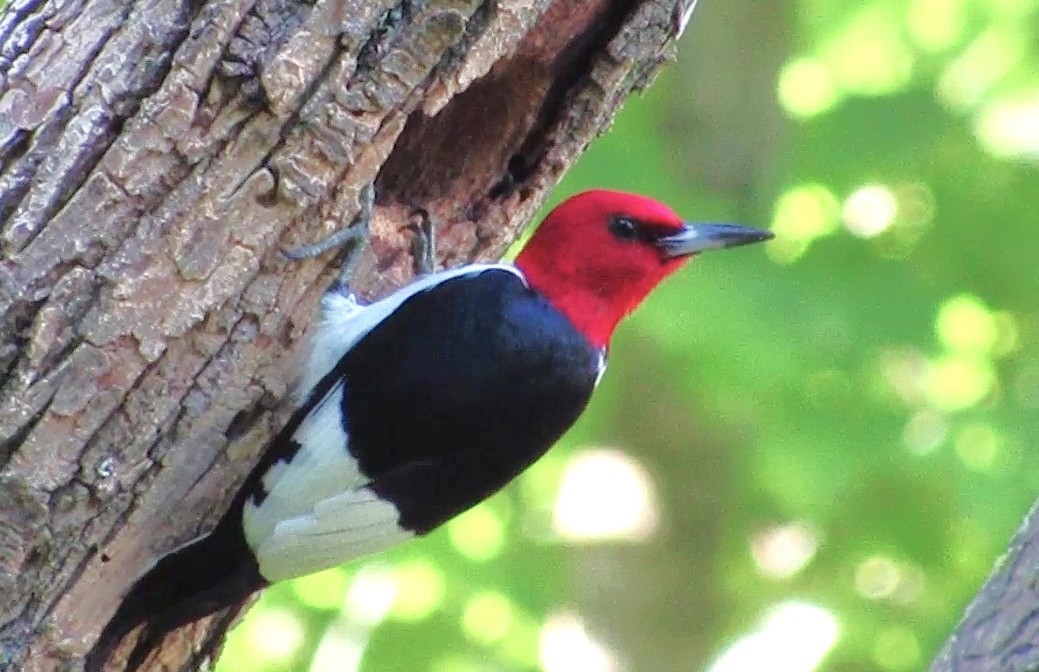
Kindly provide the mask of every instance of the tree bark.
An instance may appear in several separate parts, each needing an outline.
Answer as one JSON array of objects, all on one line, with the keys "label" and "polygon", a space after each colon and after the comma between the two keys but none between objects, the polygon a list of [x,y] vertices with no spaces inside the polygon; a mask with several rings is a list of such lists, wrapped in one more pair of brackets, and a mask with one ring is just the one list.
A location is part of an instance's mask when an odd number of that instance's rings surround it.
[{"label": "tree bark", "polygon": [[952,634],[931,666],[931,672],[1015,672],[1039,669],[1039,600],[1036,595],[1039,578],[1039,504],[1035,504],[1014,537],[1005,555],[999,560],[990,577],[969,606],[961,622]]},{"label": "tree bark", "polygon": [[[285,421],[297,352],[320,295],[335,277],[338,254],[289,263],[279,248],[321,239],[352,221],[362,188],[374,181],[378,193],[368,246],[350,282],[363,296],[378,296],[411,276],[409,217],[421,206],[438,222],[440,264],[498,258],[574,158],[607,125],[625,96],[644,87],[668,58],[696,0],[316,0],[14,0],[0,17],[0,596],[0,669],[76,670],[124,590],[152,559],[213,524],[273,432]],[[154,662],[170,670],[194,669],[215,652],[235,613],[226,613],[168,637]]]}]

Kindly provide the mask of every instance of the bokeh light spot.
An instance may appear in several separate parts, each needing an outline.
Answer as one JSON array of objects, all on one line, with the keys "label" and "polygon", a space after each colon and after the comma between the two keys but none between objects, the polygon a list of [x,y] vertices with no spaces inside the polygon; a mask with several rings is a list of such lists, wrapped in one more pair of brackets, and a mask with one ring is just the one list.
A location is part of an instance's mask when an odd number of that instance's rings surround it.
[{"label": "bokeh light spot", "polygon": [[955,443],[955,450],[962,463],[969,469],[979,472],[991,472],[996,465],[1003,443],[1002,437],[996,428],[987,423],[981,422],[975,422],[966,426],[960,431]]},{"label": "bokeh light spot", "polygon": [[948,425],[943,415],[931,409],[923,409],[913,414],[906,424],[902,434],[903,442],[910,453],[919,457],[930,454],[944,442],[948,435]]},{"label": "bokeh light spot", "polygon": [[910,3],[906,16],[906,24],[908,35],[919,48],[927,52],[936,53],[950,49],[962,40],[967,26],[967,13],[966,0],[914,0]]},{"label": "bokeh light spot", "polygon": [[432,562],[421,559],[403,561],[393,570],[397,588],[391,614],[399,620],[417,621],[426,618],[443,603],[445,591],[445,581],[442,573]]},{"label": "bokeh light spot", "polygon": [[987,355],[992,351],[998,338],[998,330],[994,314],[978,299],[974,296],[962,294],[945,301],[940,307],[935,321],[935,330],[941,344],[950,352],[974,355]]},{"label": "bokeh light spot", "polygon": [[887,230],[894,222],[898,213],[898,205],[895,195],[888,187],[876,184],[862,186],[853,192],[846,200],[842,209],[842,216],[848,231],[861,238],[871,238]]},{"label": "bokeh light spot", "polygon": [[817,669],[827,654],[838,641],[840,629],[836,617],[828,610],[808,602],[790,601],[778,605],[771,609],[758,629],[739,638],[710,666],[709,672],[745,672],[749,670],[769,670],[773,672],[810,672]]},{"label": "bokeh light spot", "polygon": [[505,544],[505,524],[503,518],[493,509],[491,504],[485,502],[449,522],[447,528],[450,541],[456,550],[468,559],[480,562],[489,560],[501,554]]},{"label": "bokeh light spot", "polygon": [[346,593],[346,607],[353,619],[364,624],[374,624],[383,620],[394,604],[397,593],[397,583],[391,570],[382,564],[367,564],[358,570]]},{"label": "bokeh light spot", "polygon": [[887,627],[879,633],[873,649],[873,658],[882,669],[896,671],[912,669],[919,669],[922,653],[919,642],[915,635],[910,629],[903,627]]},{"label": "bokeh light spot", "polygon": [[925,379],[926,394],[930,403],[940,410],[955,411],[966,409],[979,403],[995,387],[996,375],[991,363],[983,359],[960,355],[949,355],[932,362]]},{"label": "bokeh light spot", "polygon": [[897,349],[893,348],[884,351],[880,354],[879,368],[883,378],[887,385],[906,406],[917,406],[926,400],[925,383],[930,364],[924,354],[915,349],[907,348]]},{"label": "bokeh light spot", "polygon": [[541,631],[540,624],[532,618],[516,611],[512,616],[507,637],[499,642],[497,648],[503,659],[515,663],[515,667],[532,668],[537,666],[540,654],[540,643]]},{"label": "bokeh light spot", "polygon": [[328,628],[322,637],[314,654],[313,660],[307,672],[354,672],[359,669],[367,643],[368,631],[355,626],[351,627],[346,624],[343,619],[339,619]]},{"label": "bokeh light spot", "polygon": [[347,588],[347,575],[344,569],[338,567],[301,577],[292,582],[292,589],[295,596],[302,604],[309,608],[328,611],[338,609],[341,605],[344,594]]},{"label": "bokeh light spot", "polygon": [[814,240],[832,233],[837,229],[839,202],[834,193],[822,184],[805,183],[796,186],[781,194],[776,201],[771,229],[777,237],[768,247],[767,252],[778,261],[789,263],[803,255],[807,248]]},{"label": "bokeh light spot", "polygon": [[880,555],[871,557],[860,563],[856,569],[854,581],[856,592],[868,599],[877,600],[889,598],[894,595],[901,577],[901,570],[898,564],[889,558]]},{"label": "bokeh light spot", "polygon": [[553,512],[553,525],[556,532],[564,538],[572,540],[613,540],[640,541],[649,537],[656,529],[660,515],[651,477],[635,459],[622,451],[613,449],[592,449],[579,452],[572,456],[566,466]]},{"label": "bokeh light spot", "polygon": [[969,110],[981,102],[985,94],[1025,56],[1030,35],[1021,27],[1010,24],[992,26],[976,39],[948,66],[939,79],[937,92],[939,99],[954,109]]},{"label": "bokeh light spot", "polygon": [[304,630],[296,615],[285,610],[271,608],[261,611],[245,622],[247,640],[250,647],[263,658],[283,661],[292,657],[304,641]]},{"label": "bokeh light spot", "polygon": [[474,641],[485,645],[499,641],[507,635],[514,618],[515,608],[511,600],[501,593],[488,591],[476,595],[469,600],[464,608],[462,616],[462,629],[468,638]]},{"label": "bokeh light spot", "polygon": [[839,86],[849,92],[864,95],[882,95],[892,93],[907,85],[912,75],[913,56],[907,44],[902,41],[900,32],[891,28],[902,22],[894,7],[879,3],[870,3],[865,5],[852,17],[843,31],[835,36],[825,50],[825,58]]},{"label": "bokeh light spot", "polygon": [[794,576],[808,564],[818,550],[819,540],[814,530],[805,523],[797,522],[788,524],[773,526],[754,535],[750,544],[753,557],[760,573],[772,579],[784,579]]},{"label": "bokeh light spot", "polygon": [[870,600],[892,602],[902,604],[908,604],[917,600],[922,595],[925,581],[924,573],[919,567],[907,562],[899,562],[882,555],[874,555],[858,564],[854,577],[855,592]]},{"label": "bokeh light spot", "polygon": [[974,121],[974,132],[981,146],[990,154],[997,157],[1033,160],[1039,159],[1039,91],[1032,90],[1015,96],[996,100],[984,106]]},{"label": "bokeh light spot", "polygon": [[604,645],[594,639],[587,633],[584,623],[577,615],[570,613],[562,613],[549,616],[542,628],[540,640],[540,656],[541,664],[545,672],[572,672],[577,669],[586,672],[618,672],[620,666],[615,654]]},{"label": "bokeh light spot", "polygon": [[935,198],[932,190],[928,184],[919,181],[900,184],[896,189],[896,198],[899,210],[899,220],[911,224],[921,226],[931,223],[934,217],[935,207]]},{"label": "bokeh light spot", "polygon": [[784,112],[792,118],[805,119],[819,115],[831,109],[839,100],[839,93],[825,64],[818,59],[806,57],[790,61],[781,68],[777,80],[777,99]]}]

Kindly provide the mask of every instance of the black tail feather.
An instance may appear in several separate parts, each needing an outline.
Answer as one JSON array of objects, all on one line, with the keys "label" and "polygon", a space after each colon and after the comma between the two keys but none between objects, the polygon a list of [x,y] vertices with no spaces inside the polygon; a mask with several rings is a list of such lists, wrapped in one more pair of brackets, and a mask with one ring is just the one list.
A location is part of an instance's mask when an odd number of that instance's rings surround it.
[{"label": "black tail feather", "polygon": [[124,668],[128,672],[134,672],[141,666],[149,654],[169,632],[244,600],[255,591],[267,585],[259,573],[254,557],[243,536],[240,525],[226,518],[211,534],[188,544],[164,557],[135,583],[110,621],[102,632],[97,643],[86,660],[85,672],[100,672],[125,637],[140,626],[144,627]]}]

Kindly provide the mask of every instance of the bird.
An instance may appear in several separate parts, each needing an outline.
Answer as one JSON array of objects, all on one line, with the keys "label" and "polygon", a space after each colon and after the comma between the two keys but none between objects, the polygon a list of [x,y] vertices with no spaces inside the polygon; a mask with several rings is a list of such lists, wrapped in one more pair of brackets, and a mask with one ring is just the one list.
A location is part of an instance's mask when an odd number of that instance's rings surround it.
[{"label": "bird", "polygon": [[660,201],[632,193],[592,189],[565,200],[546,216],[512,263],[474,263],[424,275],[380,300],[364,305],[341,283],[324,294],[297,393],[297,409],[268,446],[213,531],[159,559],[129,590],[86,661],[86,672],[100,672],[127,634],[142,628],[124,669],[136,671],[168,632],[242,601],[267,585],[333,567],[425,534],[497,492],[543,455],[580,416],[604,373],[613,329],[665,279],[698,253],[764,241],[772,237],[769,231],[732,224],[687,222]]}]

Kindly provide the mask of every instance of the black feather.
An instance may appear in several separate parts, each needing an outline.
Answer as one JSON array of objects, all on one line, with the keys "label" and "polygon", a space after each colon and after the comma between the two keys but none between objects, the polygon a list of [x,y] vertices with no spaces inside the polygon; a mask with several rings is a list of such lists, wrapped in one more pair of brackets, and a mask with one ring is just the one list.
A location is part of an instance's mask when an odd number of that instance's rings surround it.
[{"label": "black feather", "polygon": [[310,393],[260,459],[214,532],[164,557],[132,587],[88,659],[85,672],[100,672],[122,640],[138,627],[143,627],[125,669],[134,672],[168,632],[239,602],[267,584],[242,529],[242,511],[248,500],[260,506],[265,499],[264,476],[275,463],[291,464],[300,447],[295,435],[301,424],[332,387],[347,379],[340,412],[350,444],[342,446],[356,460],[372,491],[398,508],[400,527],[422,535],[497,491],[543,454],[575,420],[587,404],[599,374],[603,355],[558,311],[514,273],[495,269],[449,279],[410,297],[352,347]]},{"label": "black feather", "polygon": [[557,310],[513,272],[487,269],[478,275],[451,279],[411,298],[356,344],[337,364],[332,377],[346,379],[342,408],[350,441],[349,452],[372,481],[372,490],[398,507],[401,525],[422,535],[493,494],[543,455],[575,421],[590,399],[599,371],[601,353]]},{"label": "black feather", "polygon": [[85,672],[100,672],[123,639],[139,626],[143,627],[125,667],[128,672],[137,670],[151,652],[169,632],[246,599],[251,594],[267,585],[261,576],[241,531],[240,518],[233,509],[209,535],[192,542],[164,557],[135,583],[106,627],[86,661]]}]

